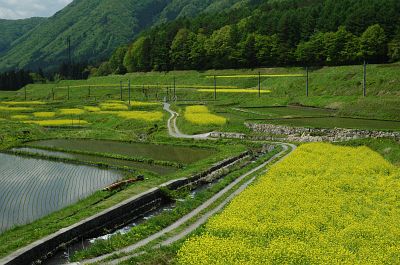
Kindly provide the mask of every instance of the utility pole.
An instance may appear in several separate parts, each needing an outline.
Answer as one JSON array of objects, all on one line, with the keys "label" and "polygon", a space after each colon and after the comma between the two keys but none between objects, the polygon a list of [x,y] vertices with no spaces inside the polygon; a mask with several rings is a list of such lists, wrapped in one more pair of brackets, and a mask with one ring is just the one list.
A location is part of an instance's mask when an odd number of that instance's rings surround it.
[{"label": "utility pole", "polygon": [[52,86],[52,96],[53,102],[55,99],[54,86],[53,88]]},{"label": "utility pole", "polygon": [[123,98],[123,92],[122,81],[120,81],[120,99],[122,102]]},{"label": "utility pole", "polygon": [[306,95],[308,98],[309,94],[309,69],[307,65],[306,70]]},{"label": "utility pole", "polygon": [[261,74],[262,73],[258,72],[258,83],[259,97],[261,97]]},{"label": "utility pole", "polygon": [[214,74],[214,100],[217,100],[217,84],[216,77]]},{"label": "utility pole", "polygon": [[366,97],[366,89],[367,83],[366,85],[367,81],[367,65],[366,60],[364,60],[363,69],[363,96]]},{"label": "utility pole", "polygon": [[128,85],[128,89],[129,93],[128,91],[129,97],[128,95],[129,98],[129,102],[128,100],[129,104],[130,107],[131,103],[131,82],[129,78]]},{"label": "utility pole", "polygon": [[72,74],[72,64],[71,47],[71,38],[70,34],[67,38],[68,54],[68,74],[70,78]]},{"label": "utility pole", "polygon": [[88,96],[90,100],[91,94],[90,85],[89,87],[88,85]]},{"label": "utility pole", "polygon": [[174,81],[173,85],[174,91],[174,100],[176,100],[176,78],[174,75]]},{"label": "utility pole", "polygon": [[67,100],[71,99],[70,98],[70,86],[68,86],[67,89]]}]

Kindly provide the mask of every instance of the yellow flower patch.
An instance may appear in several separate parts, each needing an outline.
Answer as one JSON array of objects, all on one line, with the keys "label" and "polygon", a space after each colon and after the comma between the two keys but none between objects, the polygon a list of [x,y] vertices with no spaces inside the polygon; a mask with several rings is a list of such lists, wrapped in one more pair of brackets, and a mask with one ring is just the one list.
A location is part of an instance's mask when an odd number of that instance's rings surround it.
[{"label": "yellow flower patch", "polygon": [[68,126],[87,125],[88,123],[88,122],[84,120],[77,120],[67,119],[64,119],[60,120],[48,120],[30,121],[23,121],[26,123],[36,124],[42,126]]},{"label": "yellow flower patch", "polygon": [[188,121],[194,124],[203,125],[211,124],[214,125],[222,125],[226,123],[227,119],[224,117],[213,114],[211,114],[206,106],[196,105],[198,106],[192,106],[186,107],[184,115],[184,118]]},{"label": "yellow flower patch", "polygon": [[[226,78],[230,79],[235,78],[258,78],[259,76],[262,77],[304,77],[304,74],[260,74],[262,75],[254,74],[246,74],[244,75],[224,75],[216,76],[216,78]],[[207,78],[214,78],[214,76],[207,76]]]},{"label": "yellow flower patch", "polygon": [[15,106],[20,105],[27,105],[25,106],[34,105],[44,105],[47,103],[40,101],[8,101],[4,102],[0,102],[0,104],[7,105]]},{"label": "yellow flower patch", "polygon": [[10,107],[0,106],[0,111],[11,112],[20,112],[31,111],[34,109],[30,107]]},{"label": "yellow flower patch", "polygon": [[51,118],[55,117],[56,113],[54,112],[36,112],[32,114],[35,116],[33,117],[40,118]]},{"label": "yellow flower patch", "polygon": [[330,144],[316,143],[302,145],[284,161],[273,166],[268,173],[234,199],[223,212],[211,219],[208,223],[203,234],[188,239],[178,253],[178,263],[183,265],[202,264],[395,264],[399,263],[400,243],[400,211],[399,207],[400,177],[399,169],[392,165],[377,153],[365,147],[356,148],[335,146]]},{"label": "yellow flower patch", "polygon": [[139,107],[154,106],[158,106],[159,104],[160,103],[146,102],[132,101],[130,105],[134,107]]},{"label": "yellow flower patch", "polygon": [[[259,90],[257,89],[217,89],[217,93],[259,93]],[[216,91],[213,89],[200,89],[197,91],[202,92],[213,93]],[[270,93],[271,93],[271,90],[260,90],[261,94]]]},{"label": "yellow flower patch", "polygon": [[81,115],[85,113],[85,111],[81,109],[75,108],[71,109],[60,109],[59,111],[60,115]]},{"label": "yellow flower patch", "polygon": [[121,111],[128,110],[128,106],[124,104],[120,103],[101,103],[100,106],[101,110],[106,111]]},{"label": "yellow flower patch", "polygon": [[14,120],[26,120],[30,118],[30,116],[26,115],[12,115],[10,118]]},{"label": "yellow flower patch", "polygon": [[162,112],[155,111],[151,112],[145,111],[122,111],[117,113],[117,115],[122,118],[128,119],[141,120],[149,122],[153,122],[160,121],[162,120],[164,115],[163,114]]},{"label": "yellow flower patch", "polygon": [[90,106],[84,106],[84,110],[88,111],[89,112],[99,112],[102,110],[98,107]]}]

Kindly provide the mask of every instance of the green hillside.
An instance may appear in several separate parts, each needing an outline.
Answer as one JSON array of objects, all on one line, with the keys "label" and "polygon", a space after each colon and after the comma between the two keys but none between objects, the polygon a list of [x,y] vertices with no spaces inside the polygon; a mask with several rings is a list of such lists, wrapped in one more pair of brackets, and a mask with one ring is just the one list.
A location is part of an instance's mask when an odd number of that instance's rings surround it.
[{"label": "green hillside", "polygon": [[9,49],[12,43],[13,42],[45,20],[44,18],[29,18],[31,19],[12,20],[8,20],[0,19],[0,30],[1,34],[0,43],[0,55],[8,49]]},{"label": "green hillside", "polygon": [[[255,0],[253,1],[217,1],[207,6],[198,4],[195,0],[185,7],[194,10],[201,7],[206,10],[220,10],[217,16],[213,13],[204,13],[192,18],[184,18],[178,13],[174,14],[178,19],[158,26],[144,32],[127,48],[117,50],[112,57],[99,68],[98,75],[142,71],[198,70],[213,69],[271,67],[290,66],[325,66],[358,64],[365,60],[369,63],[386,63],[400,61],[400,2],[395,0],[382,1],[378,0],[356,0],[352,1],[342,0],[283,0],[279,1]],[[169,18],[169,11],[162,16]],[[240,7],[235,9],[225,6]],[[177,6],[170,6],[177,10]]]},{"label": "green hillside", "polygon": [[203,10],[216,11],[242,1],[237,0],[225,1],[226,0],[211,1],[161,0],[144,0],[140,1],[128,0],[75,0],[65,8],[43,22],[33,30],[28,32],[14,42],[0,60],[0,70],[8,69],[17,67],[34,69],[39,67],[48,70],[57,66],[68,58],[67,39],[71,36],[72,54],[74,61],[86,61],[94,62],[108,57],[117,46],[127,43],[143,30],[160,21],[172,20],[178,17],[196,15]]}]

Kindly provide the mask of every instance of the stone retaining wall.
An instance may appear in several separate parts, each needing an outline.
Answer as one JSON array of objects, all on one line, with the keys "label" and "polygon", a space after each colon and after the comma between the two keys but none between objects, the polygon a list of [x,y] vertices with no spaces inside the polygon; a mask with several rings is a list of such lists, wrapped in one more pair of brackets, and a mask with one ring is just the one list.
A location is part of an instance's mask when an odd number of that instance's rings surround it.
[{"label": "stone retaining wall", "polygon": [[285,140],[293,142],[335,142],[366,138],[392,138],[400,141],[400,132],[379,131],[346,129],[337,128],[331,129],[325,129],[307,128],[283,126],[278,125],[246,123],[246,126],[255,132],[264,134],[266,135],[258,137],[270,140],[275,140],[285,138]]}]

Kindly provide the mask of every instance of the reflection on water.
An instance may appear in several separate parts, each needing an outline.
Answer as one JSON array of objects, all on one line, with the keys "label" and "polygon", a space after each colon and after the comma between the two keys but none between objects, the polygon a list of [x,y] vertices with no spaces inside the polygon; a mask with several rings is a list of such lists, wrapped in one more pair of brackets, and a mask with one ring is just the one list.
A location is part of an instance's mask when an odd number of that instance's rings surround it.
[{"label": "reflection on water", "polygon": [[31,145],[66,149],[67,150],[75,150],[99,153],[107,153],[124,155],[134,157],[142,157],[156,160],[176,162],[186,164],[193,163],[210,156],[216,152],[216,150],[194,147],[166,145],[162,145],[143,143],[130,143],[114,141],[102,140],[69,139],[56,139],[54,140],[48,140],[32,142]]},{"label": "reflection on water", "polygon": [[42,149],[23,147],[25,148],[15,148],[11,151],[18,151],[31,154],[36,154],[60,158],[73,159],[85,162],[89,162],[104,163],[113,166],[124,166],[136,169],[144,170],[153,172],[160,175],[166,175],[177,171],[177,168],[169,166],[165,166],[153,164],[137,162],[99,156],[82,154],[77,154],[62,152],[43,150]]},{"label": "reflection on water", "polygon": [[27,158],[5,154],[0,154],[0,232],[18,225],[26,224],[34,221],[53,212],[61,209],[82,199],[112,183],[122,178],[122,174],[115,171],[101,169],[94,167],[74,165],[31,158]]}]

